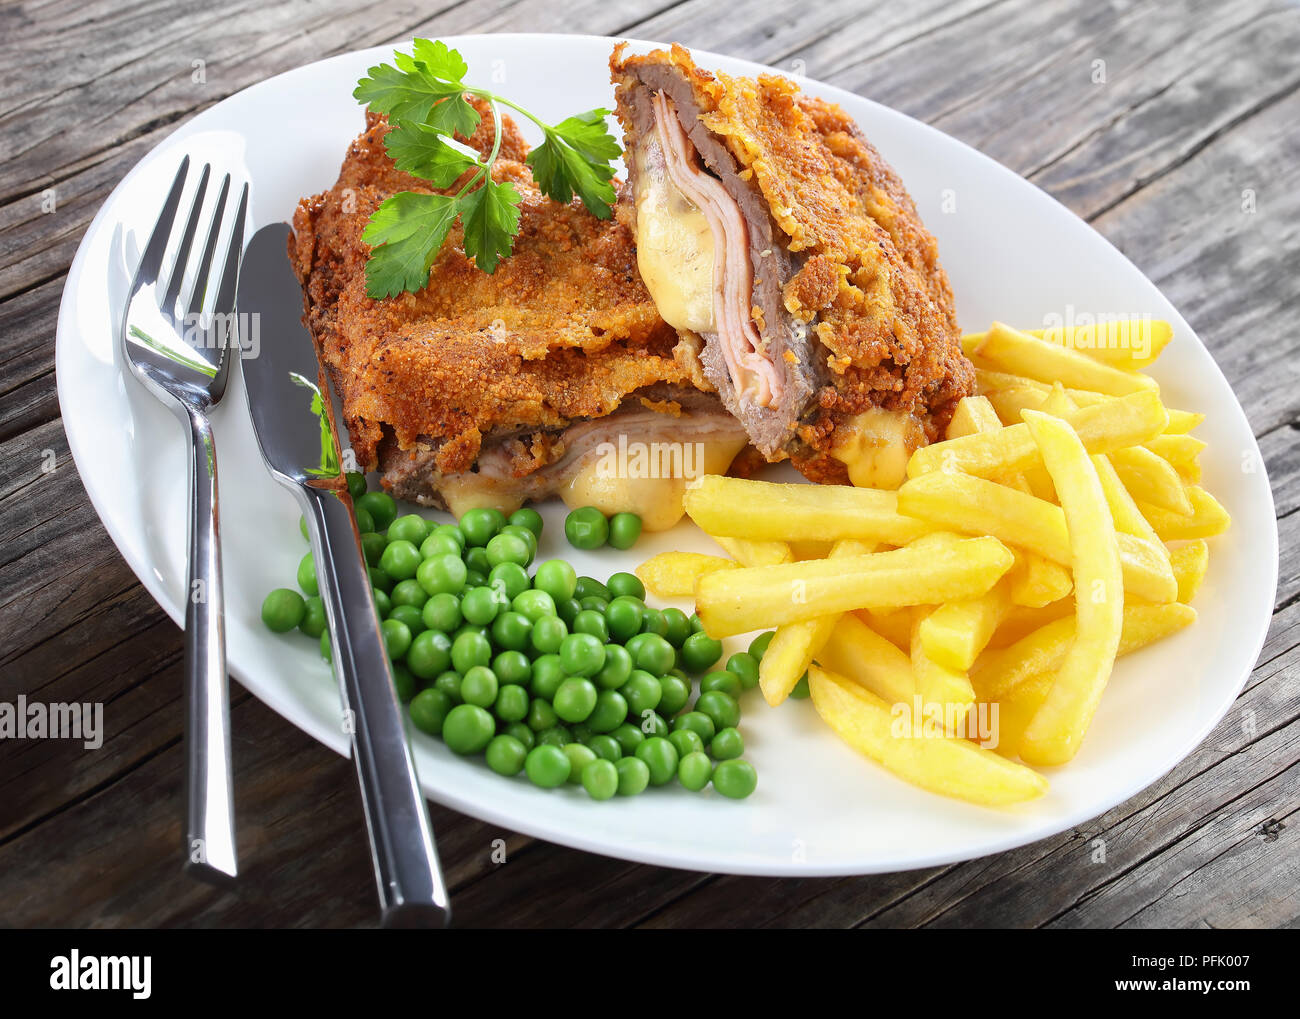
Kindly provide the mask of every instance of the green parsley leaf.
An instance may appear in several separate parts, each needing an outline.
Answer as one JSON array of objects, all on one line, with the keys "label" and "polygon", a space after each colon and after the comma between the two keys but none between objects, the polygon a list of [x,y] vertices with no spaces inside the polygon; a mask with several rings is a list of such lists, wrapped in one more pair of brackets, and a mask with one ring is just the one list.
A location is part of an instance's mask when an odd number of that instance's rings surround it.
[{"label": "green parsley leaf", "polygon": [[596,151],[598,143],[590,131],[576,135],[582,150],[558,134],[554,128],[546,131],[545,142],[529,153],[526,159],[541,190],[556,202],[568,203],[576,193],[590,213],[601,219],[609,219],[616,197],[615,189],[609,182],[615,174],[612,166],[589,158],[583,150]]},{"label": "green parsley leaf", "polygon": [[393,121],[406,120],[427,124],[445,133],[470,136],[478,126],[480,116],[465,98],[463,79],[467,66],[457,51],[448,48],[443,42],[415,39],[414,56],[395,51],[393,65],[381,64],[369,69],[367,77],[360,80],[353,96],[373,111],[386,114]]},{"label": "green parsley leaf", "polygon": [[512,250],[514,237],[518,231],[520,195],[510,182],[497,183],[488,178],[482,186],[462,196],[459,203],[464,229],[464,246],[467,256],[472,257],[479,269],[489,274],[493,273],[501,258],[508,257]]},{"label": "green parsley leaf", "polygon": [[320,442],[321,454],[319,467],[304,467],[305,473],[322,478],[339,476],[340,466],[337,448],[321,391],[316,384],[298,373],[290,372],[290,378],[295,384],[312,392],[310,411],[317,416],[320,428]]},{"label": "green parsley leaf", "polygon": [[476,160],[446,143],[444,133],[426,124],[404,121],[398,123],[385,137],[385,148],[398,169],[428,180],[438,188],[448,188],[466,171],[479,165]]},{"label": "green parsley leaf", "polygon": [[420,194],[412,192],[399,192],[384,201],[371,216],[361,238],[373,248],[366,266],[367,295],[376,300],[408,291],[416,292],[427,286],[431,266],[458,213],[457,199],[453,196]]}]

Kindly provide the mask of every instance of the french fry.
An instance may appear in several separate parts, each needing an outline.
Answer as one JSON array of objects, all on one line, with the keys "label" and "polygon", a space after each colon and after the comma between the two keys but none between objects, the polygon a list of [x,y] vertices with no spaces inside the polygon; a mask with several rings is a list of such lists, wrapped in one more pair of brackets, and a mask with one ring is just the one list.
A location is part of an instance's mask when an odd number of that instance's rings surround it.
[{"label": "french fry", "polygon": [[1047,399],[1047,394],[1042,389],[1025,386],[1016,386],[989,392],[987,396],[1003,425],[1013,425],[1020,422],[1022,412],[1026,409],[1039,409]]},{"label": "french fry", "polygon": [[791,548],[787,543],[770,541],[754,541],[747,539],[722,536],[713,536],[713,540],[719,544],[729,555],[743,566],[749,567],[781,564],[791,562],[794,558]]},{"label": "french fry", "polygon": [[1205,418],[1205,414],[1184,411],[1173,409],[1168,409],[1169,423],[1165,430],[1165,434],[1174,435],[1185,434],[1191,431],[1201,424]]},{"label": "french fry", "polygon": [[1042,672],[1031,676],[1004,699],[997,702],[997,744],[990,749],[1009,759],[1017,759],[1027,729],[1048,695],[1055,678],[1053,672]]},{"label": "french fry", "polygon": [[910,640],[910,658],[917,691],[923,706],[934,705],[940,707],[941,717],[948,718],[950,708],[958,709],[954,719],[964,719],[965,707],[974,702],[975,694],[965,670],[952,669],[930,657],[920,634],[921,625],[936,611],[928,607],[916,607],[913,612]]},{"label": "french fry", "polygon": [[771,566],[717,571],[702,576],[695,590],[697,611],[706,630],[714,639],[863,607],[893,607],[934,603],[976,596],[988,590],[1012,566],[1013,554],[994,537],[960,539],[945,547],[905,548],[859,556]]},{"label": "french fry", "polygon": [[[787,624],[777,628],[760,662],[759,675],[760,687],[767,702],[774,708],[786,699],[826,641],[841,617],[833,614],[799,622]],[[847,539],[836,543],[829,553],[832,559],[870,553],[875,546],[851,539]]]},{"label": "french fry", "polygon": [[960,399],[950,421],[945,436],[950,439],[978,432],[995,430],[1001,427],[1001,422],[993,405],[986,396],[972,396]]},{"label": "french fry", "polygon": [[794,561],[826,558],[831,550],[832,542],[812,540],[791,540],[789,545]]},{"label": "french fry", "polygon": [[659,597],[672,598],[693,596],[698,579],[709,573],[720,571],[730,571],[738,569],[738,564],[729,559],[698,553],[675,551],[667,551],[658,554],[643,562],[635,571],[647,590]]},{"label": "french fry", "polygon": [[962,674],[969,670],[990,639],[1011,605],[1009,575],[982,596],[941,605],[927,615],[919,625],[919,639],[929,659],[946,668]]},{"label": "french fry", "polygon": [[[1072,614],[1045,623],[1006,647],[987,650],[970,669],[971,682],[980,700],[1001,700],[1009,696],[1033,675],[1058,669],[1068,656],[1076,631],[1076,620]],[[1127,603],[1124,608],[1122,628],[1117,654],[1125,655],[1189,626],[1197,617],[1195,610],[1180,601],[1163,604]]]},{"label": "french fry", "polygon": [[1176,468],[1189,464],[1194,463],[1207,446],[1206,442],[1188,434],[1171,434],[1167,432],[1150,440],[1144,444],[1147,449],[1163,458]]},{"label": "french fry", "polygon": [[[1012,488],[969,475],[934,471],[908,481],[898,492],[900,511],[925,518],[934,524],[971,534],[992,535],[1008,545],[1023,548],[1061,565],[1072,565],[1072,556],[1065,514],[1060,507]],[[1163,549],[1127,534],[1118,536],[1125,587],[1134,594],[1154,602],[1174,601],[1177,587]]]},{"label": "french fry", "polygon": [[1142,514],[1132,496],[1120,477],[1111,459],[1103,455],[1093,455],[1092,460],[1102,486],[1117,531],[1139,538],[1155,546],[1163,547],[1150,524]]},{"label": "french fry", "polygon": [[976,355],[1003,370],[1049,383],[1058,382],[1069,387],[1120,396],[1158,388],[1153,379],[1145,375],[1110,366],[1075,350],[1013,329],[1001,323],[994,323],[975,351]]},{"label": "french fry", "polygon": [[974,669],[978,669],[995,650],[1006,648],[1038,629],[1058,619],[1073,615],[1074,607],[1071,599],[1063,599],[1041,607],[1011,606],[1003,621],[990,640],[986,652],[978,659]]},{"label": "french fry", "polygon": [[1231,519],[1225,508],[1200,486],[1188,486],[1186,492],[1192,506],[1192,513],[1185,515],[1172,513],[1163,508],[1138,501],[1139,508],[1162,541],[1167,542],[1211,537],[1223,533],[1229,527]]},{"label": "french fry", "polygon": [[1030,800],[1044,794],[1048,782],[1036,772],[969,741],[945,737],[897,736],[895,713],[889,704],[858,684],[814,665],[809,670],[809,686],[814,707],[825,722],[850,746],[908,782],[937,793],[985,805],[1006,805]]},{"label": "french fry", "polygon": [[1100,481],[1081,440],[1062,419],[1029,410],[1025,417],[1057,490],[1068,527],[1075,581],[1076,631],[1069,655],[1057,671],[1049,693],[1025,732],[1020,754],[1029,763],[1049,765],[1065,763],[1076,755],[1113,668],[1123,628],[1124,586],[1117,535]]},{"label": "french fry", "polygon": [[[1166,320],[1128,319],[1101,323],[1097,325],[1024,330],[1030,335],[1082,353],[1096,360],[1125,370],[1136,371],[1153,363],[1172,337],[1172,327]],[[977,350],[987,334],[975,333],[962,336],[962,347],[968,354]]]},{"label": "french fry", "polygon": [[1170,550],[1170,557],[1173,571],[1178,584],[1178,601],[1185,604],[1190,604],[1201,584],[1208,569],[1208,543],[1203,539],[1197,539]]},{"label": "french fry", "polygon": [[[911,703],[916,689],[910,659],[906,653],[866,624],[857,613],[844,613],[839,619],[826,642],[815,657],[822,667],[857,682],[887,703]],[[900,610],[909,615],[911,610]]]},{"label": "french fry", "polygon": [[861,609],[856,613],[867,626],[901,650],[906,651],[910,650],[911,631],[911,608],[898,608],[896,609]]},{"label": "french fry", "polygon": [[1058,382],[1053,385],[1042,404],[1037,409],[1043,413],[1063,418],[1078,410],[1078,405]]},{"label": "french fry", "polygon": [[834,540],[850,538],[902,546],[934,528],[920,521],[902,516],[897,509],[896,492],[835,485],[816,486],[773,483],[708,474],[689,485],[685,495],[686,512],[705,533],[767,541]]},{"label": "french fry", "polygon": [[[1022,472],[1042,464],[1041,455],[1024,422],[995,431],[978,433],[936,443],[917,449],[909,460],[908,475],[912,478],[935,471],[962,472],[986,478]],[[1150,390],[1081,408],[1066,417],[1090,453],[1104,453],[1145,442],[1161,434],[1168,423],[1168,415],[1156,392]],[[691,493],[687,491],[688,508]]]},{"label": "french fry", "polygon": [[1136,501],[1149,503],[1176,514],[1187,515],[1192,512],[1192,507],[1180,476],[1169,463],[1143,446],[1135,446],[1114,451],[1109,456],[1119,477]]},{"label": "french fry", "polygon": [[1073,589],[1073,579],[1068,569],[1033,552],[1021,550],[1017,556],[1017,561],[1008,575],[1010,600],[1014,605],[1035,608],[1042,607],[1067,597]]}]

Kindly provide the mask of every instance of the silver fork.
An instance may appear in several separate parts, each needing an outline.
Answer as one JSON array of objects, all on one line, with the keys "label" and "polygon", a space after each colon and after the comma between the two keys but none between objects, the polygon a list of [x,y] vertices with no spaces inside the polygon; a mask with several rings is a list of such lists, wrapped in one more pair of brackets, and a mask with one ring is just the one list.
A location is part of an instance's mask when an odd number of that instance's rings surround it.
[{"label": "silver fork", "polygon": [[[207,412],[223,397],[229,373],[237,281],[249,192],[246,182],[229,229],[224,229],[232,177],[225,175],[197,262],[191,258],[212,170],[205,163],[168,273],[163,264],[191,164],[187,155],[182,161],[133,280],[120,334],[123,357],[137,379],[188,427],[190,498],[185,627],[185,743],[187,760],[185,870],[195,876],[225,884],[238,873],[234,829],[230,732],[215,446]],[[229,234],[211,298],[208,283],[221,234]],[[183,301],[182,294],[189,273],[193,273]]]}]

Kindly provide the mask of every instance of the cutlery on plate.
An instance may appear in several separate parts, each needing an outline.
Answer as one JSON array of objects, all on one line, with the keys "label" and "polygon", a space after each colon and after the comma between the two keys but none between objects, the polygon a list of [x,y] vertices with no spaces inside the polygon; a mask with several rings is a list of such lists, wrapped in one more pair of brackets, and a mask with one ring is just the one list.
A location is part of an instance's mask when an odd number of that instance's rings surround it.
[{"label": "cutlery on plate", "polygon": [[[186,425],[189,438],[188,580],[186,590],[185,641],[186,790],[185,869],[195,876],[224,883],[236,877],[237,861],[234,828],[230,730],[215,445],[208,414],[225,393],[231,357],[232,326],[249,188],[244,184],[235,212],[227,213],[232,183],[229,173],[222,180],[200,249],[195,250],[213,168],[204,164],[186,217],[172,247],[174,228],[191,165],[188,155],[182,161],[134,276],[120,332],[121,351],[134,376]],[[224,253],[213,274],[215,256],[222,235],[227,236]]]},{"label": "cutlery on plate", "polygon": [[350,734],[368,828],[384,925],[389,926],[442,926],[448,921],[449,907],[426,808],[411,755],[404,711],[398,701],[350,499],[338,473],[339,449],[333,434],[326,436],[311,404],[319,380],[324,413],[328,413],[329,393],[322,383],[314,344],[303,324],[301,291],[287,258],[288,225],[281,223],[259,229],[248,244],[239,279],[240,327],[248,332],[241,363],[249,408],[261,453],[272,476],[296,496],[307,522],[318,583],[330,632],[333,669],[340,686],[345,731]]}]

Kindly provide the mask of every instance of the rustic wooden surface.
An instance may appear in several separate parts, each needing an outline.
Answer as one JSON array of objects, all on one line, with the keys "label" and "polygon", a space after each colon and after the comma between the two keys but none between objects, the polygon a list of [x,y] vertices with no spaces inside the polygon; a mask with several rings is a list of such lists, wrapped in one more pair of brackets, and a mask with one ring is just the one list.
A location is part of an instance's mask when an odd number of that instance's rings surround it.
[{"label": "rustic wooden surface", "polygon": [[[202,0],[36,0],[0,5],[0,700],[106,701],[106,745],[92,754],[55,740],[0,743],[0,926],[366,926],[374,921],[374,895],[351,767],[236,687],[233,708],[240,845],[246,872],[238,895],[211,890],[178,873],[181,637],[121,560],[86,498],[61,431],[54,376],[55,315],[67,268],[92,214],[130,167],[184,118],[267,76],[338,52],[410,37],[480,31],[569,31],[679,41],[799,71],[877,99],[969,142],[1049,190],[1114,242],[1166,292],[1213,351],[1248,413],[1273,479],[1282,546],[1280,586],[1269,640],[1237,706],[1187,760],[1149,790],[1078,829],[1015,851],[955,866],[866,878],[782,880],[712,876],[629,864],[526,839],[436,806],[433,812],[460,926],[1296,926],[1300,920],[1297,808],[1300,804],[1300,453],[1300,342],[1290,316],[1300,311],[1300,60],[1300,9],[1258,0],[1168,3],[1016,0],[722,4],[716,0],[445,1],[433,6],[405,0]],[[1092,839],[1106,839],[1107,863],[1092,863]],[[491,847],[505,838],[508,863],[492,863]],[[57,212],[42,214],[42,195],[55,188]],[[206,83],[192,82],[193,60],[205,61]],[[1095,60],[1105,60],[1106,83],[1092,82]],[[1244,190],[1255,191],[1256,212],[1242,212]]]}]

